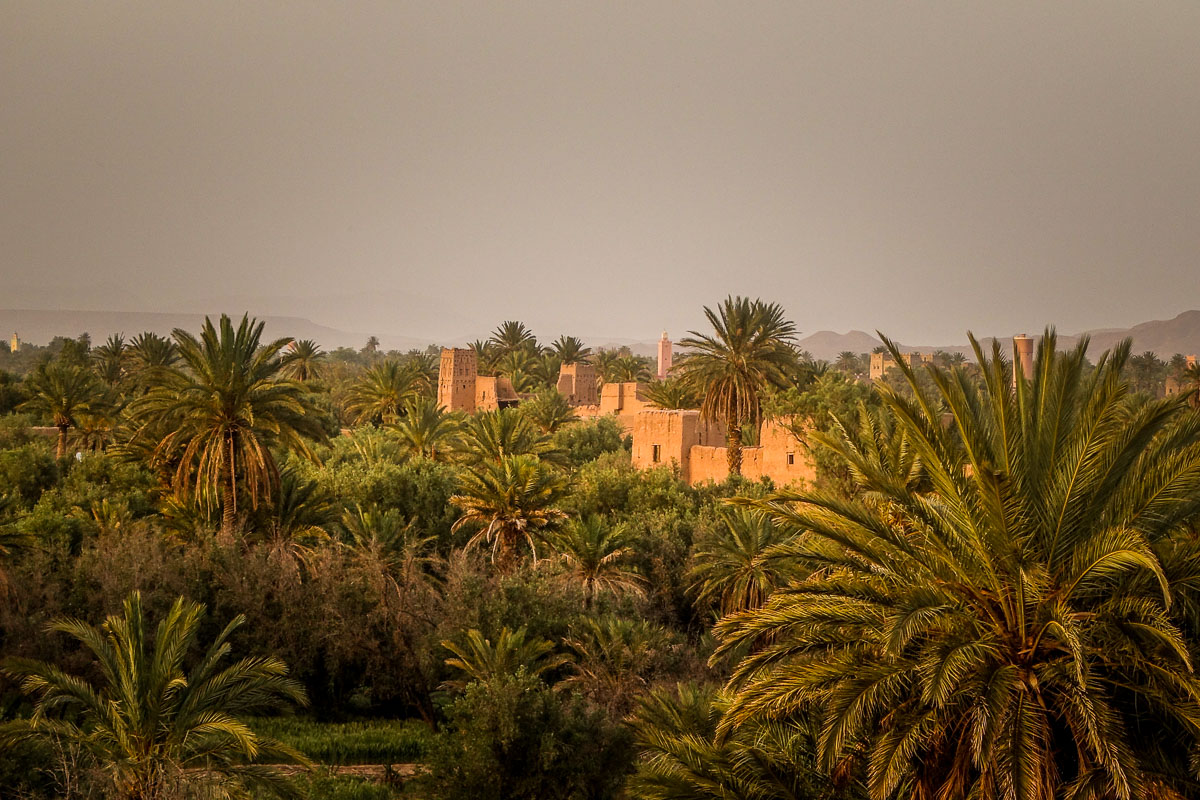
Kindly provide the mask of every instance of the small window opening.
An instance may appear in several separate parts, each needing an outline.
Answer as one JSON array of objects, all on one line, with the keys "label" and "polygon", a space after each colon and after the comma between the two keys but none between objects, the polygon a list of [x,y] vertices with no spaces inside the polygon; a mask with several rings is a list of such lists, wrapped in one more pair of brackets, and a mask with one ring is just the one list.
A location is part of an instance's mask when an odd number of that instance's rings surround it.
[{"label": "small window opening", "polygon": [[661,460],[661,445],[655,443],[652,447],[652,463],[659,463]]},{"label": "small window opening", "polygon": [[789,452],[787,455],[787,465],[792,467],[795,463],[795,453]]}]

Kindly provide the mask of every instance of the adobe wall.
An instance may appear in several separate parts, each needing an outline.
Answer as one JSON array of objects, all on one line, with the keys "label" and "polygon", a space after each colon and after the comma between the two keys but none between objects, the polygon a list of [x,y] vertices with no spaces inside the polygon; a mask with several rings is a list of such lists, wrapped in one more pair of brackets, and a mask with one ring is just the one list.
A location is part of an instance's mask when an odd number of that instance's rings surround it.
[{"label": "adobe wall", "polygon": [[694,410],[665,410],[655,409],[640,412],[633,415],[617,415],[631,417],[630,429],[633,435],[632,462],[635,468],[647,469],[674,462],[679,465],[681,475],[686,479],[690,472],[690,455],[698,445],[710,444],[721,439],[719,429],[700,419],[699,412]]},{"label": "adobe wall", "polygon": [[[720,483],[728,478],[728,455],[721,426],[704,423],[696,410],[654,410],[637,413],[633,427],[633,464],[636,468],[645,469],[674,461],[679,464],[681,476],[691,485],[709,481]],[[751,481],[769,476],[777,487],[815,479],[815,467],[806,448],[798,441],[790,429],[788,419],[763,423],[758,446],[742,447],[742,475]]]},{"label": "adobe wall", "polygon": [[598,388],[597,373],[594,365],[576,363],[562,365],[557,383],[557,390],[566,397],[571,406],[596,406],[600,403]]}]

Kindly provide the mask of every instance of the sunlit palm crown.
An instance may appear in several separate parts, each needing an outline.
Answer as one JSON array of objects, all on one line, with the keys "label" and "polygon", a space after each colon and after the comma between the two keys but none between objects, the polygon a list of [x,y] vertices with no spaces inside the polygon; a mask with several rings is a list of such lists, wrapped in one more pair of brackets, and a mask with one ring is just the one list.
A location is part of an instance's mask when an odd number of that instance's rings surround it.
[{"label": "sunlit palm crown", "polygon": [[236,500],[237,494],[245,490],[254,505],[278,483],[278,471],[272,448],[297,451],[310,456],[309,438],[324,437],[300,383],[279,378],[282,363],[278,353],[290,341],[284,338],[260,346],[263,323],[243,318],[236,330],[228,317],[223,315],[216,327],[207,319],[199,339],[182,329],[174,332],[183,368],[164,372],[161,384],[132,406],[132,415],[142,421],[141,434],[157,441],[156,451],[178,465],[174,482],[180,490],[190,485],[202,494],[223,487]]},{"label": "sunlit palm crown", "polygon": [[1200,685],[1192,670],[1199,615],[1200,553],[1191,526],[1200,508],[1200,417],[1178,402],[1133,398],[1119,372],[1129,356],[1126,345],[1089,368],[1082,345],[1071,353],[1056,353],[1050,330],[1038,351],[1033,380],[1016,382],[997,345],[989,359],[975,345],[985,385],[981,388],[962,371],[931,371],[932,389],[922,393],[913,372],[903,367],[915,399],[882,388],[884,404],[895,420],[891,443],[850,430],[823,440],[854,472],[860,494],[850,502],[815,493],[783,493],[763,504],[778,524],[795,533],[793,553],[814,571],[809,579],[776,592],[763,609],[729,617],[718,625],[722,653],[748,652],[730,682],[736,693],[723,725],[729,729],[759,718],[787,719],[808,709],[821,715],[820,755],[827,769],[863,754],[872,797],[1002,797],[1006,798],[1194,796],[1197,786],[1188,766],[1200,734]]},{"label": "sunlit palm crown", "polygon": [[429,389],[429,383],[420,362],[411,360],[403,362],[386,360],[367,369],[350,389],[346,402],[346,409],[359,424],[383,424],[395,422],[402,416],[405,404],[418,397]]}]

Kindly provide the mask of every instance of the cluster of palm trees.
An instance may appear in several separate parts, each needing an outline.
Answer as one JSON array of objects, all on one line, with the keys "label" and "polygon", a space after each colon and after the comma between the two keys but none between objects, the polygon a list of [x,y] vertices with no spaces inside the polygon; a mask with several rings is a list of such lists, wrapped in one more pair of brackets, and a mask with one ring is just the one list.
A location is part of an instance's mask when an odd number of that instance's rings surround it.
[{"label": "cluster of palm trees", "polygon": [[[878,385],[876,401],[809,437],[849,475],[849,491],[794,489],[736,497],[694,547],[686,580],[691,597],[718,620],[711,669],[729,678],[723,687],[648,688],[653,625],[589,615],[558,647],[519,628],[490,639],[476,629],[443,643],[463,683],[518,671],[582,689],[629,717],[642,756],[631,789],[653,798],[773,798],[864,793],[872,798],[1174,798],[1200,794],[1200,682],[1193,668],[1200,646],[1200,414],[1179,398],[1156,399],[1135,391],[1128,345],[1088,362],[1085,341],[1062,353],[1049,329],[1040,341],[1032,379],[1015,372],[996,344],[988,353],[972,339],[974,366],[949,357],[915,370],[887,343],[902,380]],[[58,452],[103,404],[119,405],[117,451],[148,460],[178,497],[221,506],[223,530],[235,530],[241,505],[270,502],[299,529],[318,500],[278,463],[285,453],[308,458],[325,434],[310,386],[326,366],[313,343],[261,340],[262,323],[222,318],[199,333],[140,342],[137,360],[118,339],[93,350],[94,366],[61,362],[30,376],[30,405],[59,427]],[[635,545],[627,527],[599,515],[568,515],[569,463],[554,434],[574,417],[564,398],[548,392],[520,407],[466,416],[449,414],[432,400],[432,359],[375,362],[345,392],[345,406],[361,427],[349,436],[366,454],[376,447],[462,465],[452,502],[471,547],[488,548],[501,575],[553,558],[591,611],[602,597],[638,597],[647,580],[631,566]],[[297,757],[249,733],[230,710],[304,700],[279,663],[258,658],[219,670],[230,628],[190,673],[182,668],[203,610],[180,600],[150,638],[137,596],[99,629],[68,621],[56,625],[94,652],[104,682],[99,686],[39,663],[8,667],[38,704],[34,717],[17,727],[25,735],[89,738],[129,797],[153,797],[183,769],[271,782],[273,775],[252,764],[262,754]],[[689,332],[675,373],[649,390],[663,408],[696,407],[726,428],[730,475],[740,474],[742,438],[762,423],[771,394],[798,388],[811,373],[781,307],[734,296],[705,311],[712,332]],[[604,358],[566,336],[544,351],[524,325],[509,321],[476,346],[482,363],[516,377],[535,375],[537,363]],[[361,550],[394,559],[409,523],[385,509],[347,508],[342,525]],[[70,723],[56,711],[78,710]]]},{"label": "cluster of palm trees", "polygon": [[[720,693],[655,693],[644,701],[634,721],[644,756],[633,786],[647,797],[794,797],[797,778],[813,774],[797,764],[807,756],[819,774],[860,783],[869,797],[1108,798],[1191,797],[1200,789],[1200,681],[1192,666],[1200,650],[1200,546],[1194,532],[1200,512],[1200,416],[1176,399],[1155,400],[1130,392],[1127,345],[1107,354],[1092,369],[1085,357],[1086,342],[1067,353],[1056,352],[1053,331],[1046,331],[1031,380],[1014,376],[997,345],[989,355],[975,344],[980,380],[961,369],[928,369],[928,384],[902,364],[908,392],[880,387],[883,407],[818,438],[848,466],[856,484],[850,497],[811,491],[785,491],[738,505],[765,518],[753,536],[769,542],[758,565],[724,594],[714,664],[731,664],[730,680]],[[789,573],[782,583],[772,569],[782,563]]]}]

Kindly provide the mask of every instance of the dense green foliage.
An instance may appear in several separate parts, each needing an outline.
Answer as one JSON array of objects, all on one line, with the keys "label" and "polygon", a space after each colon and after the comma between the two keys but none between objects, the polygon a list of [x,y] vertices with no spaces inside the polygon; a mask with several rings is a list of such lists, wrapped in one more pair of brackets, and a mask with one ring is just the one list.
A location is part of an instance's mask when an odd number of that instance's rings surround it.
[{"label": "dense green foliage", "polygon": [[[242,782],[319,798],[796,798],[1023,797],[1167,798],[1200,796],[1200,687],[1194,676],[1200,604],[1196,533],[1200,519],[1200,416],[1186,400],[1152,398],[1165,374],[1188,388],[1188,368],[1118,351],[1089,364],[1082,349],[1056,355],[1047,336],[1033,381],[1017,380],[1000,354],[934,354],[933,369],[895,368],[871,386],[866,354],[842,353],[833,365],[817,362],[791,345],[793,326],[774,304],[732,297],[708,313],[712,333],[696,333],[673,374],[647,391],[660,407],[697,407],[725,422],[731,443],[754,443],[763,418],[786,418],[817,466],[812,486],[775,487],[769,481],[687,485],[671,465],[638,471],[617,417],[579,418],[554,387],[560,364],[591,361],[603,381],[645,380],[650,362],[627,349],[592,352],[566,335],[548,347],[516,320],[474,345],[483,372],[506,375],[526,396],[517,408],[465,416],[436,405],[437,351],[382,352],[378,341],[325,353],[313,342],[263,342],[258,322],[221,320],[192,335],[62,339],[0,358],[0,548],[0,723],[23,734],[0,751],[0,794],[29,798],[242,796]],[[204,682],[204,652],[212,646],[247,679],[278,682],[243,705]],[[291,747],[323,766],[285,783],[261,762],[284,760]],[[178,698],[207,692],[225,714],[198,719]],[[306,698],[302,717],[263,701]],[[87,388],[74,400],[53,389],[50,379]],[[200,730],[181,746],[171,730]]]}]

